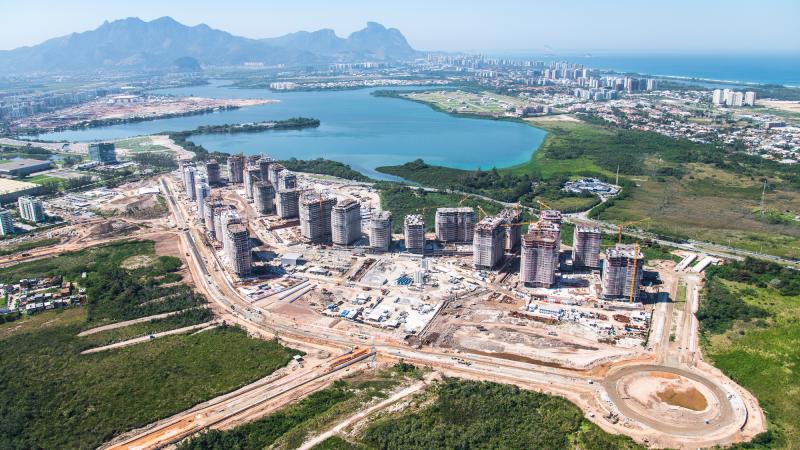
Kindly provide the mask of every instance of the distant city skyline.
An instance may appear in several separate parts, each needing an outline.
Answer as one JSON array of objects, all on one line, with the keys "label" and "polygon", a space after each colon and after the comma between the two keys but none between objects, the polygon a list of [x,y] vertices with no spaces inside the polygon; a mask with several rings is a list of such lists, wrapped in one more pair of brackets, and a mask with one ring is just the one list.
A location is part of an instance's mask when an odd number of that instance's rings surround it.
[{"label": "distant city skyline", "polygon": [[490,2],[462,1],[457,6],[410,0],[396,6],[367,1],[327,2],[312,0],[293,4],[239,0],[228,0],[222,8],[218,2],[178,0],[169,2],[146,0],[130,3],[77,0],[67,2],[44,0],[21,3],[0,0],[0,49],[4,50],[37,44],[51,38],[96,28],[105,22],[134,16],[148,21],[166,15],[186,25],[204,24],[237,35],[252,38],[266,38],[302,30],[334,29],[338,35],[344,36],[363,27],[368,20],[401,30],[414,48],[423,50],[560,55],[587,53],[627,54],[648,52],[677,54],[684,53],[800,53],[800,29],[795,23],[800,14],[800,2],[789,0],[767,0],[756,3],[741,0],[694,2],[679,0],[652,7],[650,3],[626,0],[607,2],[575,0],[567,7],[562,4],[518,1]]}]

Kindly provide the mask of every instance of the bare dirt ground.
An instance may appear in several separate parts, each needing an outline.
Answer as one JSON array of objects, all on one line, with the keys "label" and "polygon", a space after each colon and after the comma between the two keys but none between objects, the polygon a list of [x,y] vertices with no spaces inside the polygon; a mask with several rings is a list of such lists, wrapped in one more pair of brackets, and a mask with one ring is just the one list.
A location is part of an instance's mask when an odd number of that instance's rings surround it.
[{"label": "bare dirt ground", "polygon": [[767,100],[757,100],[757,105],[789,112],[796,113],[800,113],[800,102],[794,101]]}]

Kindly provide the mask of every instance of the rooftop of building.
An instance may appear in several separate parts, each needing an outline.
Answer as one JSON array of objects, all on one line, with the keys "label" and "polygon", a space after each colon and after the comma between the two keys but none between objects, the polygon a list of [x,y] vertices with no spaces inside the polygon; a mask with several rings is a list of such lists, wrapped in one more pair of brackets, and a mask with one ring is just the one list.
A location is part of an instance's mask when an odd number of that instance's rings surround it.
[{"label": "rooftop of building", "polygon": [[392,219],[392,215],[390,211],[383,210],[375,213],[372,216],[372,220],[375,221],[387,221]]},{"label": "rooftop of building", "polygon": [[424,219],[422,215],[414,214],[410,215],[406,215],[404,219],[404,223],[407,225],[424,225]]},{"label": "rooftop of building", "polygon": [[600,234],[601,232],[600,228],[596,226],[590,225],[577,225],[576,227],[576,231],[582,233],[589,233]]},{"label": "rooftop of building", "polygon": [[446,207],[444,208],[437,208],[436,212],[437,214],[442,213],[473,213],[474,215],[474,209],[471,207]]},{"label": "rooftop of building", "polygon": [[5,172],[33,167],[37,167],[45,165],[49,166],[53,163],[47,160],[29,159],[18,159],[12,161],[0,164],[0,172]]},{"label": "rooftop of building", "polygon": [[620,258],[643,259],[644,257],[640,247],[635,244],[616,244],[614,248],[611,248],[606,251],[606,258]]},{"label": "rooftop of building", "polygon": [[497,216],[486,216],[477,223],[475,229],[477,231],[490,231],[494,230],[499,227],[505,222],[504,218]]},{"label": "rooftop of building", "polygon": [[337,203],[334,207],[336,209],[341,209],[360,208],[360,204],[356,201],[353,199],[349,199],[349,198],[341,201]]},{"label": "rooftop of building", "polygon": [[39,187],[39,185],[32,183],[9,179],[4,178],[0,178],[0,194],[5,194],[33,189]]},{"label": "rooftop of building", "polygon": [[326,193],[322,193],[311,191],[305,194],[302,199],[302,204],[307,205],[322,202],[332,202],[335,204],[339,201],[334,197]]},{"label": "rooftop of building", "polygon": [[555,210],[551,210],[547,209],[549,210],[541,210],[540,215],[541,219],[546,220],[555,220],[559,221],[562,220],[562,216],[561,211]]},{"label": "rooftop of building", "polygon": [[246,233],[247,229],[245,225],[241,223],[230,223],[227,228],[230,233]]},{"label": "rooftop of building", "polygon": [[508,208],[504,208],[497,216],[510,221],[520,221],[522,213],[519,209]]}]

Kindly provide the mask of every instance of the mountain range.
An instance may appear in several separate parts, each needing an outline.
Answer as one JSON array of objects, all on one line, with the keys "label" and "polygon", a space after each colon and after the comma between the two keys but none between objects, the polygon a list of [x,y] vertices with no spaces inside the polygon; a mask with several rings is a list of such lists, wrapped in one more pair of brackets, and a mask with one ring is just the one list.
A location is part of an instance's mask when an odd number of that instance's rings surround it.
[{"label": "mountain range", "polygon": [[301,31],[274,38],[254,39],[237,36],[205,25],[187,26],[169,17],[162,17],[148,22],[135,17],[106,22],[94,30],[54,38],[37,45],[0,52],[0,67],[11,73],[34,72],[54,72],[139,69],[185,70],[202,66],[234,66],[250,63],[297,65],[322,64],[340,62],[407,60],[420,55],[413,49],[399,30],[369,21],[366,27],[344,38],[337,36],[332,29],[324,29],[313,32]]}]

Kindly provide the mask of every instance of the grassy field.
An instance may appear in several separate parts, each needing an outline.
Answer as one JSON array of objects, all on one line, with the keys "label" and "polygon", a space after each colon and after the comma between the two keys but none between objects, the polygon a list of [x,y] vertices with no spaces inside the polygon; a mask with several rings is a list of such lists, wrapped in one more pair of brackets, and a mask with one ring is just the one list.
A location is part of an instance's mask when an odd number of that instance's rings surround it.
[{"label": "grassy field", "polygon": [[22,181],[38,184],[55,183],[61,183],[63,180],[57,177],[46,175],[35,175],[27,177]]},{"label": "grassy field", "polygon": [[125,139],[115,142],[117,149],[126,150],[131,154],[142,153],[167,153],[171,154],[175,152],[166,147],[158,144],[154,144],[150,136],[142,136],[140,137],[136,137]]},{"label": "grassy field", "polygon": [[698,314],[701,325],[701,340],[705,357],[717,367],[756,396],[767,415],[769,433],[758,437],[756,448],[795,448],[800,439],[800,370],[800,278],[795,271],[775,265],[749,260],[742,263],[731,263],[709,271]]},{"label": "grassy field", "polygon": [[85,349],[104,346],[148,335],[148,334],[161,332],[207,322],[214,318],[213,313],[207,309],[203,308],[199,308],[189,310],[169,317],[131,325],[88,335],[81,338],[82,348]]}]

